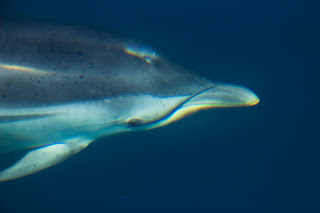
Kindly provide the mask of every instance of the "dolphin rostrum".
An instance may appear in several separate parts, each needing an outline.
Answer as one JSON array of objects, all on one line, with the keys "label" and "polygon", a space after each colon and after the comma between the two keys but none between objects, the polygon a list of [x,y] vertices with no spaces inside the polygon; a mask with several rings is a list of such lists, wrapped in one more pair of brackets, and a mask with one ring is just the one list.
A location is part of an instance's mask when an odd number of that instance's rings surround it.
[{"label": "dolphin rostrum", "polygon": [[78,26],[60,25],[55,24],[51,25],[39,22],[29,22],[7,21],[0,21],[0,153],[18,150],[28,150],[27,154],[10,167],[0,172],[0,181],[6,181],[32,174],[57,164],[82,150],[95,140],[111,135],[125,132],[146,130],[167,125],[197,111],[210,108],[225,107],[252,106],[259,102],[258,97],[251,91],[244,87],[221,83],[216,83],[190,73],[162,58],[152,49],[135,43],[129,40],[116,38],[101,30]]}]

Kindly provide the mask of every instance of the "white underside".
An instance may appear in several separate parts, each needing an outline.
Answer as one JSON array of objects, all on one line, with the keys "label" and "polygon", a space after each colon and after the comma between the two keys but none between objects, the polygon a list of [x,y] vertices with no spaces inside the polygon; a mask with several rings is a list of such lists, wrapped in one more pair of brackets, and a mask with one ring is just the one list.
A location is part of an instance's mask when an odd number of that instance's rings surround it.
[{"label": "white underside", "polygon": [[139,96],[127,96],[105,100],[100,100],[53,106],[48,106],[32,108],[0,108],[0,152],[7,152],[20,149],[32,149],[21,159],[16,163],[4,171],[0,172],[0,181],[11,180],[32,174],[57,164],[63,161],[83,149],[93,141],[100,137],[134,130],[126,125],[127,121],[133,118],[140,118],[149,122],[159,119],[177,107],[183,101],[188,97],[159,98],[148,95],[143,95]]}]

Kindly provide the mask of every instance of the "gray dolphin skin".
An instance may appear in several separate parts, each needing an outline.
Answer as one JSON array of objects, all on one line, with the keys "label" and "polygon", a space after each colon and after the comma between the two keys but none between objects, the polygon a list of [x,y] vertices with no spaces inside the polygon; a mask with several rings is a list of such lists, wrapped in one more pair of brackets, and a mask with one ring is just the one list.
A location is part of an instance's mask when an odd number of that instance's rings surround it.
[{"label": "gray dolphin skin", "polygon": [[126,132],[148,130],[166,125],[200,110],[221,107],[255,106],[259,101],[258,97],[251,91],[245,87],[221,83],[216,83],[188,72],[160,56],[151,48],[137,44],[129,40],[117,38],[100,29],[69,25],[50,24],[34,21],[17,21],[0,19],[0,154],[20,150],[28,150],[27,154],[11,166],[0,172],[0,181],[11,180],[32,174],[57,164],[82,150],[95,140],[111,135]]}]

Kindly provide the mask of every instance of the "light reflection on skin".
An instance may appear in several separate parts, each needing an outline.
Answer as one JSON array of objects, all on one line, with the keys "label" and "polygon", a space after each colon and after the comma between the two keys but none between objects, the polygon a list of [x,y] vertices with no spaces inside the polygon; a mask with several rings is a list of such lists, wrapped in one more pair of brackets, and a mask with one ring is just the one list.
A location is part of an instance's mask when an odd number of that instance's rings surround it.
[{"label": "light reflection on skin", "polygon": [[8,70],[18,71],[30,73],[44,74],[48,73],[44,70],[36,69],[28,67],[26,67],[18,65],[0,64],[0,69],[2,68]]},{"label": "light reflection on skin", "polygon": [[125,52],[129,54],[143,59],[146,60],[147,63],[152,63],[152,60],[154,60],[158,57],[155,51],[150,48],[142,46],[143,47],[139,47],[132,45],[126,45],[124,49],[125,49]]}]

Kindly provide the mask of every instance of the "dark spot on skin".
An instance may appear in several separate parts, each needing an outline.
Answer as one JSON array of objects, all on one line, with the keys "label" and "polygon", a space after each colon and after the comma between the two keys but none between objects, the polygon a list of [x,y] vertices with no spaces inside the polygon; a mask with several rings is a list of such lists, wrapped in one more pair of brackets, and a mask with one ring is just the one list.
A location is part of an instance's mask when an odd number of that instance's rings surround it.
[{"label": "dark spot on skin", "polygon": [[7,95],[3,94],[2,97],[3,98],[7,98]]},{"label": "dark spot on skin", "polygon": [[10,82],[8,81],[5,83],[6,87],[10,87]]},{"label": "dark spot on skin", "polygon": [[42,77],[41,75],[40,79],[44,79],[43,75]]},{"label": "dark spot on skin", "polygon": [[78,84],[79,83],[75,81],[74,84]]},{"label": "dark spot on skin", "polygon": [[36,94],[35,92],[34,96],[38,96],[37,92]]},{"label": "dark spot on skin", "polygon": [[38,164],[33,164],[33,167],[36,167],[37,165]]},{"label": "dark spot on skin", "polygon": [[64,87],[64,84],[59,85],[62,87]]},{"label": "dark spot on skin", "polygon": [[39,84],[42,82],[39,80],[36,82]]},{"label": "dark spot on skin", "polygon": [[23,58],[20,60],[23,62],[25,62],[25,59]]},{"label": "dark spot on skin", "polygon": [[78,50],[77,53],[78,56],[83,56],[84,52],[82,50]]},{"label": "dark spot on skin", "polygon": [[96,67],[92,65],[93,66],[88,66],[88,69],[94,69]]},{"label": "dark spot on skin", "polygon": [[84,79],[84,75],[79,75],[80,80],[81,79]]},{"label": "dark spot on skin", "polygon": [[75,95],[74,99],[78,99],[77,95],[76,97]]},{"label": "dark spot on skin", "polygon": [[132,119],[127,122],[127,126],[132,127],[139,126],[143,124],[143,120],[138,118],[134,118]]},{"label": "dark spot on skin", "polygon": [[76,41],[75,39],[73,42],[74,45],[77,45],[78,43],[77,39]]},{"label": "dark spot on skin", "polygon": [[56,70],[55,66],[54,68],[53,66],[52,70]]},{"label": "dark spot on skin", "polygon": [[89,65],[93,65],[95,63],[91,62],[90,61]]},{"label": "dark spot on skin", "polygon": [[115,74],[113,75],[116,77],[119,75]]}]

